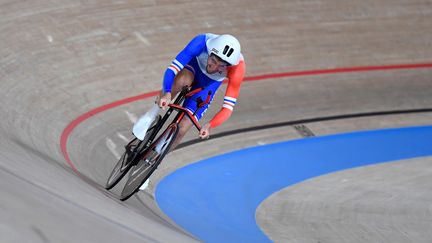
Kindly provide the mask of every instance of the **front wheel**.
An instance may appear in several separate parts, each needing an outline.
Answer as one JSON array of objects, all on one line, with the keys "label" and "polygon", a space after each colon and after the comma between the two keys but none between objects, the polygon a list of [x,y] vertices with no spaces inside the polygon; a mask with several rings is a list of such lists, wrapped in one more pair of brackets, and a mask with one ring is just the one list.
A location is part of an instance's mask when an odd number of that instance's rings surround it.
[{"label": "front wheel", "polygon": [[125,147],[125,151],[122,155],[113,169],[110,175],[107,180],[105,188],[110,189],[116,185],[122,178],[130,168],[131,165],[136,153],[135,151],[135,147],[139,145],[139,139],[135,138]]},{"label": "front wheel", "polygon": [[161,117],[162,116],[158,115],[157,119],[154,120],[151,126],[148,130],[146,136],[142,142],[139,139],[135,138],[125,146],[125,151],[122,155],[113,169],[106,183],[105,188],[109,190],[115,186],[124,176],[131,167],[137,156],[145,149],[145,145],[149,138],[155,128],[156,124],[160,121]]},{"label": "front wheel", "polygon": [[129,177],[125,185],[121,194],[121,200],[126,200],[136,192],[139,188],[151,175],[156,169],[161,162],[164,157],[168,152],[178,133],[178,124],[173,123],[169,126],[153,144],[147,150],[143,155],[137,164],[130,169],[129,173]]}]

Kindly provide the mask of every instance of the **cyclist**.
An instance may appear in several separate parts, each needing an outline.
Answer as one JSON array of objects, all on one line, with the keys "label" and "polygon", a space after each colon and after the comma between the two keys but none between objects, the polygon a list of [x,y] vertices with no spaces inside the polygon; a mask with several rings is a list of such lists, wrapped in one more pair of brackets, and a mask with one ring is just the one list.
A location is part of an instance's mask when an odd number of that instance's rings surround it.
[{"label": "cyclist", "polygon": [[[199,35],[193,38],[171,63],[165,72],[163,82],[163,87],[159,96],[157,97],[156,102],[161,108],[165,109],[168,105],[173,97],[186,85],[192,86],[192,89],[203,87],[204,89],[191,97],[186,98],[183,105],[189,112],[193,113],[197,108],[197,100],[200,96],[202,100],[206,100],[210,90],[211,92],[211,102],[215,93],[224,80],[227,79],[228,83],[222,107],[220,111],[207,123],[203,126],[199,133],[199,137],[203,139],[209,138],[210,133],[210,129],[220,125],[230,117],[237,100],[240,88],[245,72],[245,64],[239,41],[233,36],[228,34],[218,35],[208,33]],[[193,124],[189,119],[183,119],[180,124],[179,133],[171,148],[175,148]],[[209,104],[207,104],[199,109],[195,116],[197,120],[201,119],[208,108]]]}]

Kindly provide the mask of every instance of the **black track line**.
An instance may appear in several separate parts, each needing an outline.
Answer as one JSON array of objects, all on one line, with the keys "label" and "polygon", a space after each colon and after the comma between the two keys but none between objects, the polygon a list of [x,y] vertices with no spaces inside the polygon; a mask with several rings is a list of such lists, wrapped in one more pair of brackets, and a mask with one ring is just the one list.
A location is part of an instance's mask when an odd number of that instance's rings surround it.
[{"label": "black track line", "polygon": [[[366,117],[378,116],[393,115],[402,114],[423,113],[432,112],[432,108],[423,108],[419,109],[398,110],[386,111],[382,111],[361,113],[347,114],[331,116],[312,118],[297,120],[281,122],[251,127],[233,130],[223,132],[212,135],[211,138],[215,139],[236,134],[249,132],[254,131],[267,129],[279,127],[289,126],[308,123],[320,122],[325,121],[347,119],[351,118]],[[200,142],[203,140],[198,138],[180,144],[175,150],[180,149]]]}]

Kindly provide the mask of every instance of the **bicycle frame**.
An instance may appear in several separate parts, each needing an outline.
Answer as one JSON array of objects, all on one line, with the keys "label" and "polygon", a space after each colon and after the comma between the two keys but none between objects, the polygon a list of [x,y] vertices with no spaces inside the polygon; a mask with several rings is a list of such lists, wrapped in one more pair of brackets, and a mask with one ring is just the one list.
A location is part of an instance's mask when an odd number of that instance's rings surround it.
[{"label": "bicycle frame", "polygon": [[[147,141],[145,145],[145,148],[149,147],[153,142],[158,133],[170,116],[174,110],[178,110],[179,112],[175,118],[173,122],[178,124],[184,118],[185,114],[188,116],[194,125],[198,130],[201,130],[201,126],[198,121],[194,116],[196,112],[200,108],[199,106],[193,115],[186,109],[180,105],[186,98],[191,96],[203,90],[203,87],[199,88],[189,91],[190,87],[185,85],[177,97],[173,104],[169,104],[169,108],[163,117],[158,123]],[[206,100],[203,104],[209,103],[211,96],[210,91]]]},{"label": "bicycle frame", "polygon": [[[125,200],[131,196],[139,187],[157,168],[163,159],[165,155],[169,152],[172,145],[175,141],[179,132],[179,125],[186,115],[198,130],[202,129],[195,116],[200,109],[210,102],[211,96],[211,92],[209,92],[206,100],[204,101],[199,97],[196,99],[197,103],[197,107],[194,113],[181,106],[182,102],[187,98],[203,90],[203,88],[200,88],[190,91],[190,87],[185,86],[175,100],[173,104],[168,104],[169,108],[162,118],[158,117],[159,120],[152,126],[152,132],[149,133],[147,140],[140,141],[133,153],[134,155],[127,168],[122,171],[120,169],[124,167],[118,167],[118,165],[123,166],[123,161],[119,160],[108,180],[106,189],[111,188],[129,171],[129,177],[123,188],[121,196],[121,200]],[[163,132],[160,131],[174,110],[179,111],[173,120]],[[127,145],[125,150],[128,150]],[[129,170],[133,168],[131,172]]]},{"label": "bicycle frame", "polygon": [[180,105],[170,104],[169,106],[173,108],[174,109],[181,111],[174,120],[175,123],[180,123],[180,122],[184,117],[186,115],[189,117],[193,124],[198,130],[199,131],[201,130],[201,126],[198,122],[198,121],[193,114],[191,114],[188,110],[181,106]]}]

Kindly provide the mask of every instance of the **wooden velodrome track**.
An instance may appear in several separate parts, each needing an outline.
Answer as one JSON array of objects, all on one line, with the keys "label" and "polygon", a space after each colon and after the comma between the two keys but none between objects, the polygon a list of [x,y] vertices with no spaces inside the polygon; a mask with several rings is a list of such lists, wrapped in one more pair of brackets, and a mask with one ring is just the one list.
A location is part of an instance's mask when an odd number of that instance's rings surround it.
[{"label": "wooden velodrome track", "polygon": [[[133,102],[104,111],[82,120],[61,139],[70,123],[87,112],[112,102],[159,89],[164,70],[180,49],[195,35],[201,33],[231,33],[240,39],[246,61],[248,77],[306,70],[323,70],[336,68],[428,64],[420,67],[288,77],[279,77],[244,83],[235,113],[228,122],[214,130],[214,134],[246,128],[296,120],[361,113],[432,108],[432,2],[427,0],[306,1],[129,1],[82,1],[5,1],[0,2],[0,97],[1,101],[0,146],[0,242],[192,242],[193,238],[173,224],[158,209],[153,200],[154,187],[163,176],[184,165],[214,155],[250,146],[303,137],[292,125],[221,137],[180,149],[169,155],[152,178],[148,189],[124,203],[101,188],[130,132],[132,121],[150,107],[153,98]],[[275,194],[264,202],[257,211],[257,221],[269,238],[277,242],[430,242],[432,222],[431,202],[432,159],[424,158],[350,170],[309,180]],[[304,124],[316,135],[371,129],[431,124],[432,112],[413,113],[334,120]],[[210,118],[219,109],[224,91],[220,91],[206,118]],[[197,133],[191,132],[184,141],[195,139]],[[79,176],[70,168],[71,163],[79,172]]]}]

